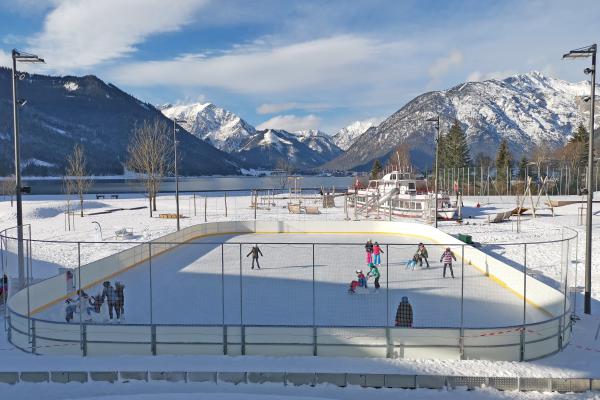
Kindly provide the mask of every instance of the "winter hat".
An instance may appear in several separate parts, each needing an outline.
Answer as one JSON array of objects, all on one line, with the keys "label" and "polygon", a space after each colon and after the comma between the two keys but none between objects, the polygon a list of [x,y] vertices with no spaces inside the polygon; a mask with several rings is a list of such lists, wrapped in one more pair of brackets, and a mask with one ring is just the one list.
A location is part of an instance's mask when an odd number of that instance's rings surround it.
[{"label": "winter hat", "polygon": [[380,244],[376,241],[375,244],[378,245]]},{"label": "winter hat", "polygon": [[354,272],[356,272],[356,274],[358,274],[362,273],[362,270],[358,269]]},{"label": "winter hat", "polygon": [[408,303],[408,297],[404,296],[401,298],[401,302],[404,303]]},{"label": "winter hat", "polygon": [[109,281],[105,281],[104,283],[103,281],[103,286],[106,287],[110,286],[110,282]]},{"label": "winter hat", "polygon": [[372,263],[368,263],[370,264],[368,265],[370,268],[374,268],[376,266]]}]

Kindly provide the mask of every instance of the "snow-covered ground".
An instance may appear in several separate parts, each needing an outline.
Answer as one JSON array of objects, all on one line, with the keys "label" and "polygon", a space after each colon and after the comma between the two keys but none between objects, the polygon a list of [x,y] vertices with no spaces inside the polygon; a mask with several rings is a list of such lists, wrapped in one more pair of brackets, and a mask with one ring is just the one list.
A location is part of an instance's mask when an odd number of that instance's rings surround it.
[{"label": "snow-covered ground", "polygon": [[[597,332],[600,327],[600,285],[593,286],[593,315],[588,316],[582,313],[582,294],[577,294],[577,313],[582,319],[575,324],[571,343],[563,352],[537,361],[521,363],[511,362],[367,359],[336,359],[321,357],[289,357],[281,358],[259,357],[202,357],[182,356],[93,358],[49,356],[37,357],[14,350],[2,335],[0,345],[0,370],[63,369],[87,369],[98,370],[117,367],[123,369],[164,369],[166,365],[173,369],[220,370],[260,370],[370,372],[386,372],[422,374],[560,377],[600,377],[600,339]],[[116,230],[126,227],[133,228],[135,241],[143,241],[161,236],[175,229],[175,220],[149,218],[148,209],[132,210],[126,209],[148,205],[142,196],[129,196],[116,200],[86,200],[86,214],[118,208],[125,209],[110,213],[75,217],[75,231],[65,231],[64,201],[57,196],[26,196],[24,206],[24,221],[31,224],[33,238],[49,240],[97,240],[98,234],[92,221],[101,223],[104,240],[114,240]],[[570,267],[577,270],[577,285],[572,282],[571,286],[583,286],[584,228],[579,222],[579,204],[556,208],[556,218],[544,211],[535,219],[530,216],[522,217],[518,233],[516,221],[487,225],[487,215],[515,207],[515,198],[491,198],[491,204],[487,204],[488,198],[465,198],[465,217],[465,223],[443,222],[439,227],[450,234],[463,233],[471,234],[474,241],[486,244],[482,249],[498,254],[507,260],[522,263],[523,251],[517,246],[503,246],[498,243],[548,240],[562,237],[564,226],[579,232],[578,252],[579,263]],[[77,266],[77,247],[70,244],[38,244],[31,246],[34,259],[34,279],[56,274],[58,265]],[[230,219],[254,219],[249,196],[227,197],[228,213],[226,218],[223,197],[209,197],[207,204],[207,221]],[[548,281],[559,280],[562,272],[554,267],[556,258],[560,256],[560,248],[550,245],[531,245],[527,253],[527,265]],[[322,209],[322,215],[293,215],[288,213],[283,200],[274,207],[257,209],[257,218],[326,219],[345,219],[343,200],[338,197],[336,209]],[[196,216],[194,216],[193,198],[181,197],[181,212],[189,217],[181,220],[182,227],[204,222],[204,199],[196,198]],[[118,244],[109,246],[86,245],[91,247],[82,253],[82,263],[103,257],[126,246]],[[0,228],[15,226],[15,210],[7,200],[0,203]],[[600,246],[594,245],[592,282],[600,282]],[[174,212],[174,196],[160,196],[158,202],[159,212]],[[594,204],[593,224],[596,238],[600,220],[600,204]],[[454,394],[426,392],[425,396],[453,396]],[[477,392],[483,396],[500,396],[495,392]],[[460,392],[461,396],[467,397],[471,394]],[[418,396],[419,391],[407,392]],[[310,397],[312,391],[302,394]],[[478,203],[482,204],[480,208],[473,207]],[[325,398],[337,398],[328,394]],[[348,216],[353,217],[351,208]]]}]

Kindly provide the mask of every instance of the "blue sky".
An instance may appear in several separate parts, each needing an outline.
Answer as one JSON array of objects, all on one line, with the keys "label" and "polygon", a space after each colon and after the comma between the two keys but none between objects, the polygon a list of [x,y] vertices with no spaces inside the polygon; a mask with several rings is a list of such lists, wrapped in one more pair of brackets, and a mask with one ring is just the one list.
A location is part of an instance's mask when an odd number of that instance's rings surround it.
[{"label": "blue sky", "polygon": [[0,3],[0,64],[8,65],[10,48],[36,52],[48,63],[34,71],[51,74],[96,75],[153,104],[209,101],[236,113],[255,126],[289,129],[319,128],[331,134],[356,120],[385,118],[416,96],[426,91],[446,89],[464,81],[497,78],[537,70],[552,76],[572,81],[585,80],[582,70],[587,65],[585,61],[572,62],[560,60],[565,51],[600,41],[597,19],[600,14],[600,0],[549,1],[494,1],[490,0],[432,1],[344,1],[128,0],[14,0]]}]

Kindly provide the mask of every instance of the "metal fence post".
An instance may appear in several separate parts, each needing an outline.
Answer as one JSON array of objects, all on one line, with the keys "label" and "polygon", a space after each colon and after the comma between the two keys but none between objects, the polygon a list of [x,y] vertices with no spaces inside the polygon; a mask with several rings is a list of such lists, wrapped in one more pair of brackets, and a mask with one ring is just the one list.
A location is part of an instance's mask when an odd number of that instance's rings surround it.
[{"label": "metal fence post", "polygon": [[316,317],[316,303],[315,280],[315,245],[316,244],[312,243],[312,314],[313,336],[313,356],[317,356],[317,338]]},{"label": "metal fence post", "polygon": [[242,262],[242,245],[240,242],[239,247],[239,286],[240,308],[240,325],[243,325],[243,283]]},{"label": "metal fence post", "polygon": [[149,303],[150,311],[150,324],[152,325],[154,321],[153,320],[153,296],[152,265],[152,255],[151,244],[150,242],[148,243],[149,249],[148,248],[149,254],[148,260],[149,264],[149,293],[150,299]]},{"label": "metal fence post", "polygon": [[389,256],[390,258],[389,251],[389,244],[386,244],[386,326],[389,326],[390,304],[389,303]]},{"label": "metal fence post", "polygon": [[521,330],[520,341],[520,361],[524,361],[525,355],[525,342],[526,320],[526,290],[527,284],[526,286],[527,276],[527,245],[525,242],[524,247],[524,254],[523,277],[523,322]]},{"label": "metal fence post", "polygon": [[461,359],[464,359],[464,271],[465,267],[464,262],[464,243],[461,247],[461,298],[460,321],[460,330],[459,347],[460,355]]},{"label": "metal fence post", "polygon": [[227,328],[225,325],[225,296],[224,283],[225,285],[224,278],[224,243],[221,243],[221,290],[222,312],[222,318],[223,340],[223,355],[227,355],[228,351],[227,346]]},{"label": "metal fence post", "polygon": [[[27,310],[28,332],[28,341],[31,345],[32,341],[31,331],[32,329],[31,313],[30,298],[30,269],[28,266],[26,269],[26,282],[27,304]],[[26,248],[29,253],[30,246],[28,245],[27,244]],[[20,242],[21,244],[21,248],[22,246],[22,242]],[[29,259],[29,254],[27,258]],[[29,264],[27,261],[27,265]]]},{"label": "metal fence post", "polygon": [[82,349],[82,356],[85,357],[86,357],[88,352],[87,349],[87,325],[85,324],[83,324],[82,329],[82,334],[81,338],[82,346],[81,351]]},{"label": "metal fence post", "polygon": [[242,261],[242,245],[240,242],[239,247],[239,285],[240,307],[240,317],[241,339],[241,354],[245,356],[245,327],[243,324],[243,284]]},{"label": "metal fence post", "polygon": [[[562,350],[563,346],[563,336],[565,328],[567,323],[566,318],[566,309],[567,299],[568,283],[568,279],[570,255],[570,238],[566,242],[567,249],[566,254],[565,265],[565,269],[564,284],[563,288],[564,292],[563,307],[563,315],[559,322],[559,327],[558,342],[559,350]],[[564,238],[561,244],[561,248],[564,244]],[[564,229],[563,231],[563,237],[564,235]]]},{"label": "metal fence post", "polygon": [[36,350],[36,335],[35,320],[31,320],[31,353],[34,354],[35,354]]},{"label": "metal fence post", "polygon": [[156,325],[152,324],[151,325],[151,352],[153,356],[156,356],[157,354],[157,349],[156,330]]},{"label": "metal fence post", "polygon": [[83,303],[82,305],[83,298],[81,295],[81,291],[82,287],[81,282],[81,242],[77,242],[78,266],[77,265],[78,279],[78,291],[77,298],[79,309],[80,338],[80,349],[84,355],[83,332],[83,320],[82,313],[84,309]]}]

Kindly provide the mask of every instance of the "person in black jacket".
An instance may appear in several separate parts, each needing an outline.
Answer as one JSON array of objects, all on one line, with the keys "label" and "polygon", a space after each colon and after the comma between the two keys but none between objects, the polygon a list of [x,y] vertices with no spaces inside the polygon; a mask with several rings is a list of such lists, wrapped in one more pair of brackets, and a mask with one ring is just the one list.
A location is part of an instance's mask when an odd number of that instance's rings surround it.
[{"label": "person in black jacket", "polygon": [[248,257],[252,254],[252,268],[250,269],[254,269],[254,267],[255,261],[259,270],[260,268],[259,259],[259,255],[264,256],[256,243],[246,257]]},{"label": "person in black jacket", "polygon": [[[103,283],[104,288],[101,295],[102,301],[106,300],[108,307],[109,312],[109,316],[112,321],[113,318],[113,310],[116,311],[116,300],[117,302],[116,292],[114,288],[108,280]],[[117,312],[117,319],[120,315],[120,312]]]},{"label": "person in black jacket", "polygon": [[122,319],[124,315],[124,291],[125,285],[120,282],[116,282],[115,285],[116,298],[115,307],[116,314],[118,319]]},{"label": "person in black jacket", "polygon": [[396,316],[395,325],[398,327],[412,327],[413,321],[413,312],[411,304],[408,301],[408,297],[404,296],[398,306]]}]

